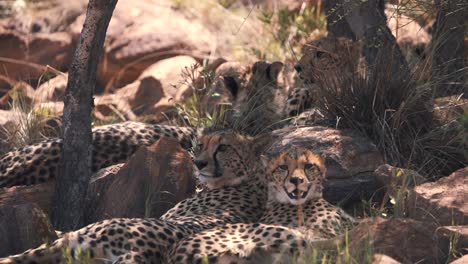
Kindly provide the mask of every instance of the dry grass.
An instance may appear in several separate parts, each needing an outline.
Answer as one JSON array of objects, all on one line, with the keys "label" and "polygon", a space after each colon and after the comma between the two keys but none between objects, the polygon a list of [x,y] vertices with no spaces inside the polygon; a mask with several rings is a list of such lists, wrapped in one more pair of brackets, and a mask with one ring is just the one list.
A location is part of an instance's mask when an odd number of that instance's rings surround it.
[{"label": "dry grass", "polygon": [[422,76],[426,71],[416,71],[409,79],[395,78],[391,74],[391,69],[384,59],[380,58],[378,63],[371,69],[367,69],[367,73],[362,76],[355,75],[347,76],[339,72],[320,74],[317,79],[321,106],[330,116],[339,118],[339,125],[343,128],[353,128],[362,132],[373,140],[382,152],[388,163],[403,168],[411,168],[430,178],[438,178],[467,165],[465,149],[466,149],[466,130],[458,120],[448,124],[436,125],[433,121],[432,115],[433,107],[433,89],[438,84]]},{"label": "dry grass", "polygon": [[14,92],[11,96],[12,100],[10,107],[11,112],[14,117],[12,124],[0,127],[0,133],[3,137],[3,149],[0,150],[0,153],[5,153],[13,148],[27,146],[41,141],[50,137],[59,137],[61,134],[61,130],[51,126],[48,121],[57,115],[51,109],[44,107],[34,108],[32,103],[27,100],[25,96],[21,93]]}]

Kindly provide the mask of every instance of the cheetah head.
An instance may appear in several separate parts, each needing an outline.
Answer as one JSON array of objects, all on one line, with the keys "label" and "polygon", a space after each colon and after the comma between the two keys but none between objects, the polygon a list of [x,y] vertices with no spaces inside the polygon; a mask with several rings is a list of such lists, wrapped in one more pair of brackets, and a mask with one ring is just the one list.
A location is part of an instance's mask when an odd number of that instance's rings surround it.
[{"label": "cheetah head", "polygon": [[317,79],[331,72],[339,73],[341,71],[346,69],[342,68],[348,66],[353,62],[359,60],[359,54],[358,45],[353,43],[351,39],[343,38],[323,37],[307,43],[303,49],[303,55],[294,67],[300,79],[307,84],[315,84]]},{"label": "cheetah head", "polygon": [[199,139],[198,152],[194,161],[197,170],[196,174],[201,183],[205,184],[210,189],[219,188],[223,186],[227,186],[238,185],[246,180],[255,173],[253,171],[255,164],[255,160],[258,152],[257,150],[261,145],[259,140],[230,131],[219,131],[204,135]]},{"label": "cheetah head", "polygon": [[282,203],[301,204],[310,199],[318,198],[322,197],[323,185],[326,170],[323,159],[318,155],[307,149],[299,147],[291,147],[277,155],[269,157],[262,155],[262,161],[266,169],[266,175],[268,184],[270,200],[276,201]]}]

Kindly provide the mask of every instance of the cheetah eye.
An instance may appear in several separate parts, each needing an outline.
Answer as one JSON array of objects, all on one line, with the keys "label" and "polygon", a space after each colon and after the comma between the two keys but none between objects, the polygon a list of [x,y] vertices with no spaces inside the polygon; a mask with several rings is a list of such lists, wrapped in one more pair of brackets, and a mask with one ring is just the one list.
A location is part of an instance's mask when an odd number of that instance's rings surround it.
[{"label": "cheetah eye", "polygon": [[305,170],[309,170],[314,168],[314,165],[309,163],[305,164],[304,168]]},{"label": "cheetah eye", "polygon": [[205,145],[201,144],[199,144],[197,145],[198,149],[201,149],[199,150],[203,149],[203,146]]},{"label": "cheetah eye", "polygon": [[284,171],[288,170],[288,166],[286,165],[281,165],[277,167],[279,168],[279,169]]},{"label": "cheetah eye", "polygon": [[228,147],[228,145],[222,144],[220,144],[217,149],[217,151],[222,152],[226,151]]},{"label": "cheetah eye", "polygon": [[321,51],[317,51],[316,53],[316,57],[319,58],[321,58],[324,54],[325,56],[325,52]]}]

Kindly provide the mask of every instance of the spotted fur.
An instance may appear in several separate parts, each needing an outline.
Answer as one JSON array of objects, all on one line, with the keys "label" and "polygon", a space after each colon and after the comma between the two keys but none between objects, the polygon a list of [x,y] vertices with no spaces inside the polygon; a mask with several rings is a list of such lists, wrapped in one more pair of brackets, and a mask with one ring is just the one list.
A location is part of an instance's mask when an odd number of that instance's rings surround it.
[{"label": "spotted fur", "polygon": [[309,150],[296,147],[292,147],[284,152],[266,159],[266,172],[269,192],[268,196],[269,200],[265,214],[261,218],[258,223],[246,223],[230,224],[205,231],[186,238],[177,243],[171,250],[170,257],[170,263],[201,263],[207,258],[210,264],[229,260],[229,263],[242,263],[246,262],[257,263],[253,260],[259,252],[267,252],[269,256],[278,254],[281,258],[281,253],[305,249],[309,242],[331,238],[343,232],[350,225],[354,224],[354,219],[339,208],[332,205],[321,198],[325,173],[324,162],[320,157]]},{"label": "spotted fur", "polygon": [[226,79],[225,88],[231,92],[233,97],[232,112],[227,118],[228,126],[250,135],[257,135],[270,130],[280,127],[280,123],[284,116],[283,111],[286,98],[285,90],[278,85],[278,77],[284,65],[280,62],[269,63],[264,61],[258,61],[250,67],[245,67],[246,77],[242,77],[248,81],[240,83],[234,79]]},{"label": "spotted fur", "polygon": [[[221,171],[229,174],[218,175],[218,178],[225,180],[227,184],[223,184],[217,189],[211,180],[206,181],[209,187],[192,197],[181,202],[159,219],[111,219],[92,224],[81,229],[64,235],[59,239],[50,245],[43,245],[36,249],[30,250],[16,256],[0,259],[0,264],[13,263],[60,263],[63,255],[62,251],[67,247],[70,251],[72,256],[76,256],[80,249],[88,254],[93,261],[105,260],[111,263],[165,263],[162,259],[167,258],[168,248],[182,238],[217,226],[241,222],[246,223],[257,222],[263,212],[266,201],[266,186],[260,175],[262,175],[255,166],[254,149],[257,145],[258,140],[228,132],[215,132],[203,136],[199,142],[208,142],[197,155],[196,160],[206,160],[212,163],[211,159],[215,159],[219,162]],[[236,150],[236,157],[229,160],[244,165],[236,167],[246,175],[241,182],[235,184],[228,178],[240,175],[235,169],[225,169],[229,162],[225,162],[227,155],[219,155],[221,143]],[[202,170],[207,173],[208,169]]]},{"label": "spotted fur", "polygon": [[360,71],[362,67],[362,59],[360,55],[360,48],[359,43],[353,43],[351,39],[328,37],[322,37],[305,44],[303,51],[303,55],[295,66],[295,69],[299,78],[299,85],[290,92],[286,105],[286,112],[289,117],[294,117],[306,110],[312,107],[316,106],[316,101],[320,99],[319,94],[320,89],[318,79],[330,81],[334,80],[333,76],[340,75],[353,75]]},{"label": "spotted fur", "polygon": [[[138,147],[152,144],[161,137],[168,137],[175,138],[186,148],[190,147],[194,130],[192,128],[148,124],[137,122],[126,122],[116,124],[97,127],[92,131],[93,156],[92,157],[92,171],[96,173],[99,169],[125,161],[136,151]],[[62,139],[49,139],[39,143],[13,150],[0,157],[0,187],[9,187],[19,185],[32,185],[49,181],[54,179],[58,174],[58,170],[61,156],[62,146]]]}]

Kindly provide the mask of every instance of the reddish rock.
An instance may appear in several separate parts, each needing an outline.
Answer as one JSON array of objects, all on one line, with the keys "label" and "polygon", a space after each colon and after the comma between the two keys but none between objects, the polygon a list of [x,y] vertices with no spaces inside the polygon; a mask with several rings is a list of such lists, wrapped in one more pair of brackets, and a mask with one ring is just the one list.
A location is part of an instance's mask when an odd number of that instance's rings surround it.
[{"label": "reddish rock", "polygon": [[23,105],[27,106],[31,105],[34,99],[34,89],[28,84],[22,81],[20,81],[15,83],[7,93],[0,98],[0,108],[4,108],[5,109],[10,108],[11,103],[12,103],[14,98],[18,99],[20,99],[16,101],[23,103]]},{"label": "reddish rock", "polygon": [[[159,1],[142,0],[138,1],[119,1],[114,12],[107,32],[104,55],[98,69],[98,81],[102,84],[107,84],[110,80],[112,87],[120,87],[133,81],[148,67],[158,61],[179,55],[192,54],[200,58],[209,53],[214,36],[197,20],[187,18],[180,12],[172,8],[173,1]],[[84,18],[82,14],[72,26],[72,31],[76,37],[80,33]]]},{"label": "reddish rock", "polygon": [[468,225],[468,167],[456,171],[452,174],[437,181],[423,184],[416,187],[410,192],[408,204],[408,211],[411,218],[424,221],[435,221],[441,225]]},{"label": "reddish rock", "polygon": [[63,111],[64,105],[63,101],[58,101],[54,102],[50,101],[52,102],[36,103],[34,106],[35,111],[40,112],[44,112],[49,114],[53,116],[60,116],[60,118],[63,114]]},{"label": "reddish rock", "polygon": [[[5,74],[10,78],[23,81],[36,80],[45,72],[47,65],[59,70],[63,70],[67,68],[70,63],[73,50],[73,45],[71,37],[68,33],[63,32],[51,33],[32,33],[25,35],[11,31],[0,32],[0,56],[8,59],[11,61],[0,60],[1,71],[0,73]],[[38,64],[38,66],[33,64]]]},{"label": "reddish rock", "polygon": [[162,138],[150,147],[140,148],[118,172],[107,172],[95,179],[90,187],[87,200],[88,207],[93,209],[86,213],[87,223],[117,217],[159,217],[178,202],[190,196],[195,190],[195,179],[192,174],[192,163],[188,152],[180,147],[178,142],[174,139]]},{"label": "reddish rock", "polygon": [[326,127],[314,126],[316,127],[305,127],[297,128],[291,127],[274,131],[275,145],[267,151],[278,152],[292,144],[306,147],[321,155],[325,159],[325,163],[327,168],[327,179],[325,184],[324,197],[331,202],[337,202],[345,200],[350,201],[358,201],[370,199],[381,186],[375,177],[374,172],[379,166],[383,164],[383,159],[376,147],[369,139],[363,136],[356,131],[350,130],[338,130]]},{"label": "reddish rock", "polygon": [[153,117],[167,111],[171,111],[176,103],[182,100],[191,88],[182,78],[181,72],[186,69],[197,63],[195,59],[187,56],[179,56],[172,58],[163,60],[152,65],[141,74],[137,80],[119,89],[113,94],[106,94],[101,96],[97,96],[95,101],[97,118],[105,120],[107,118],[114,118],[117,110],[125,119],[131,120],[135,120],[136,116],[145,115],[152,115]]},{"label": "reddish rock", "polygon": [[46,241],[52,241],[58,238],[52,229],[47,217],[39,207],[33,203],[22,203],[24,204],[11,205],[4,205],[0,206],[0,257],[3,257],[19,253],[31,248],[37,247]]},{"label": "reddish rock", "polygon": [[405,54],[406,59],[410,62],[418,61],[423,53],[426,47],[431,39],[431,35],[419,24],[414,19],[404,15],[398,10],[386,8],[385,13],[387,17],[387,24],[393,35],[394,35],[399,46]]},{"label": "reddish rock", "polygon": [[[187,85],[186,81],[182,75],[183,72],[188,72],[191,67],[198,63],[193,57],[187,56],[178,56],[163,60],[162,60],[152,65],[146,69],[144,71],[139,77],[138,79],[142,79],[150,77],[160,81],[162,83],[165,97],[173,98],[175,101],[179,100],[178,96],[180,97],[181,90],[184,90]],[[198,78],[198,72],[194,72],[194,78]]]},{"label": "reddish rock", "polygon": [[93,113],[96,119],[103,121],[110,122],[117,120],[128,120],[132,121],[136,120],[137,116],[133,112],[127,100],[121,99],[114,94],[105,94],[103,95],[95,96],[94,102],[95,106]]},{"label": "reddish rock", "polygon": [[450,256],[451,258],[455,257],[459,257],[468,254],[468,224],[463,226],[445,226],[439,227],[436,231],[436,235],[438,239],[439,243],[439,248],[445,248],[451,252]]},{"label": "reddish rock", "polygon": [[466,256],[462,256],[462,257],[457,259],[452,262],[449,263],[452,264],[464,264],[468,263],[468,255],[464,255]]},{"label": "reddish rock", "polygon": [[67,84],[68,80],[68,74],[62,74],[64,75],[59,75],[43,83],[35,90],[34,99],[35,103],[38,104],[47,102],[52,101],[56,102],[57,101],[63,101],[63,98]]},{"label": "reddish rock", "polygon": [[33,204],[38,207],[44,212],[49,215],[51,207],[51,203],[53,195],[54,187],[54,182],[44,183],[31,186],[17,186],[9,188],[0,188],[0,207],[8,206],[12,207],[24,204]]},{"label": "reddish rock", "polygon": [[372,264],[399,264],[402,262],[397,261],[394,259],[388,256],[381,254],[374,254],[372,261]]},{"label": "reddish rock", "polygon": [[354,259],[365,260],[369,250],[382,254],[404,263],[439,263],[446,260],[448,253],[448,247],[439,248],[438,241],[434,234],[437,227],[434,223],[420,222],[415,220],[398,218],[390,219],[374,218],[376,219],[367,219],[361,222],[357,227],[350,231],[349,238],[349,250]]}]

